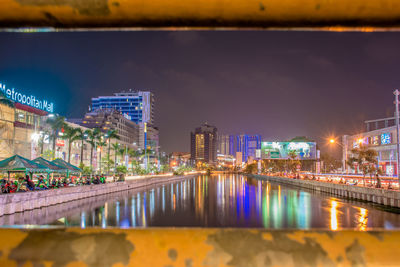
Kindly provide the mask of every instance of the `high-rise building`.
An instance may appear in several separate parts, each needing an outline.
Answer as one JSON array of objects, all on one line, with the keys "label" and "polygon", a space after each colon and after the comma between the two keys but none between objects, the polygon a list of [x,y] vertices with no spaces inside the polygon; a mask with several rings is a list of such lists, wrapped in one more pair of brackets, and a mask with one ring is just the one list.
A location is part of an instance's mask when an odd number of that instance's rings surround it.
[{"label": "high-rise building", "polygon": [[131,120],[129,116],[125,114],[123,115],[118,111],[114,109],[101,109],[93,111],[87,113],[82,120],[80,119],[69,119],[70,122],[76,123],[85,127],[93,129],[96,128],[100,129],[101,131],[105,133],[110,130],[116,130],[119,137],[118,143],[134,148],[138,147],[140,142],[139,137],[139,126]]},{"label": "high-rise building", "polygon": [[[128,117],[139,126],[139,132],[138,147],[141,149],[145,149],[145,144],[157,152],[159,148],[159,130],[154,124],[154,94],[148,91],[134,91],[130,89],[129,90],[114,94],[113,96],[101,96],[92,98],[92,111],[107,109],[114,109],[120,112],[125,116]],[[147,133],[145,134],[145,129]]]},{"label": "high-rise building", "polygon": [[206,123],[200,127],[196,128],[194,132],[191,132],[191,159],[197,162],[216,163],[217,147],[217,128]]},{"label": "high-rise building", "polygon": [[101,96],[92,98],[92,111],[100,109],[109,109],[111,108],[117,110],[123,114],[130,116],[131,120],[138,124],[143,123],[153,123],[154,117],[154,96],[152,92],[146,91],[134,91],[130,90],[116,93],[112,96]]},{"label": "high-rise building", "polygon": [[235,156],[236,156],[236,152],[241,152],[243,162],[247,162],[249,156],[253,158],[254,159],[259,159],[261,156],[261,154],[257,154],[257,150],[261,150],[261,135],[249,135],[243,134],[245,135],[230,135],[229,138],[229,154]]},{"label": "high-rise building", "polygon": [[218,134],[217,141],[217,154],[226,155],[232,155],[228,152],[230,151],[229,144],[230,146],[230,140],[229,135],[224,135]]}]

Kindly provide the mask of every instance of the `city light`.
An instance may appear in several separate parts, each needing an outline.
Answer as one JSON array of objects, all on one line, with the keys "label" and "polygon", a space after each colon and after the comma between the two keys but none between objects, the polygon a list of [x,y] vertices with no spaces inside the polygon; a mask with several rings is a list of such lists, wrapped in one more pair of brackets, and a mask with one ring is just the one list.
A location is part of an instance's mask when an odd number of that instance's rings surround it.
[{"label": "city light", "polygon": [[334,144],[336,142],[335,139],[333,139],[333,138],[328,141],[332,144]]},{"label": "city light", "polygon": [[39,139],[41,135],[39,133],[35,132],[33,134],[32,132],[31,139],[32,141],[37,142],[38,142]]}]

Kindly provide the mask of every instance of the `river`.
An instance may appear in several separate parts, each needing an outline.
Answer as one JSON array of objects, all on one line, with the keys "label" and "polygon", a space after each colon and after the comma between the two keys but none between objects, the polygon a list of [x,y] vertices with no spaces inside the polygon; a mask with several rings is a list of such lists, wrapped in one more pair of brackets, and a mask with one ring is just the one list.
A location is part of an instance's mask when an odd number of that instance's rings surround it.
[{"label": "river", "polygon": [[163,227],[167,226],[188,227],[251,227],[273,229],[328,229],[332,230],[349,229],[363,230],[380,228],[391,229],[400,228],[400,214],[398,209],[387,209],[383,206],[337,198],[327,194],[312,192],[294,187],[290,187],[233,174],[229,175],[200,176],[175,183],[145,189],[121,192],[117,194],[100,196],[71,203],[0,217],[0,225],[6,226],[17,225],[65,226],[69,227],[76,226],[84,228],[93,226],[102,227],[119,227],[123,228],[138,227]]}]

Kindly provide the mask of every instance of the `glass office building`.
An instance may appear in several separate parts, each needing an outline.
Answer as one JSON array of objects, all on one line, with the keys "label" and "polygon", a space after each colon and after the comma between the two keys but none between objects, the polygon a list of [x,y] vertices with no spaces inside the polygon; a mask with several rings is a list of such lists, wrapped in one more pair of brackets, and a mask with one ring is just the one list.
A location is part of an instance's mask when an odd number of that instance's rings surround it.
[{"label": "glass office building", "polygon": [[257,150],[261,150],[261,135],[248,135],[244,134],[246,135],[230,135],[229,138],[229,154],[235,156],[237,151],[242,153],[242,160],[247,163],[248,157],[252,157],[254,159],[259,159],[261,155],[257,155]]},{"label": "glass office building", "polygon": [[135,91],[129,90],[129,91],[118,93],[116,93],[112,96],[101,96],[92,98],[92,110],[105,109],[114,109],[120,112],[134,122],[138,124],[145,123],[153,123],[154,116],[153,113],[154,101],[154,97],[152,93],[147,91]]}]

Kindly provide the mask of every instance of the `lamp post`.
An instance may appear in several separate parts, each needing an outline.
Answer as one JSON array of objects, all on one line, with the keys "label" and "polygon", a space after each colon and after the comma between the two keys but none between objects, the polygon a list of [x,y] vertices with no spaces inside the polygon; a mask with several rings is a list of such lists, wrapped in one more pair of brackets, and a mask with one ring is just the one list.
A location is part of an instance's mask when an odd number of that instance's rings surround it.
[{"label": "lamp post", "polygon": [[346,163],[347,155],[347,147],[346,136],[343,136],[342,139],[342,143],[336,142],[336,139],[333,138],[329,139],[329,143],[332,144],[337,144],[343,148],[344,153],[342,153],[342,172],[345,173],[345,172],[347,173]]},{"label": "lamp post", "polygon": [[396,133],[397,139],[396,143],[397,157],[397,175],[399,183],[399,187],[400,185],[400,174],[399,170],[400,162],[400,154],[399,156],[400,149],[400,145],[399,138],[400,134],[399,127],[400,129],[399,122],[399,99],[398,97],[400,93],[399,90],[396,89],[394,92],[395,98],[395,102],[396,111],[395,109],[396,129]]}]

